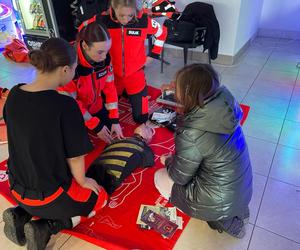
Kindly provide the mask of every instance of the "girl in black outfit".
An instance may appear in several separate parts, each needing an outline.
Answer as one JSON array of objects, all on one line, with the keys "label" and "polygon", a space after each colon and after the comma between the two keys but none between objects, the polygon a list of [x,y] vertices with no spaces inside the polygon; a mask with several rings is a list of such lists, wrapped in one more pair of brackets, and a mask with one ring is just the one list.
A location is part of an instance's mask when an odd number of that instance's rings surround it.
[{"label": "girl in black outfit", "polygon": [[[3,215],[5,235],[16,244],[23,245],[27,242],[27,249],[45,249],[51,235],[56,233],[63,229],[75,227],[84,217],[92,216],[107,203],[107,195],[103,188],[93,179],[85,176],[84,155],[93,149],[88,137],[82,115],[74,99],[56,92],[57,87],[62,86],[72,80],[77,64],[77,57],[74,48],[65,40],[58,38],[51,38],[42,44],[41,49],[31,51],[29,55],[30,61],[37,69],[37,76],[33,83],[28,85],[19,84],[10,91],[4,110],[4,118],[7,124],[9,153],[8,168],[9,182],[12,195],[19,206],[5,210]],[[42,218],[37,220],[31,220],[32,216]]]}]

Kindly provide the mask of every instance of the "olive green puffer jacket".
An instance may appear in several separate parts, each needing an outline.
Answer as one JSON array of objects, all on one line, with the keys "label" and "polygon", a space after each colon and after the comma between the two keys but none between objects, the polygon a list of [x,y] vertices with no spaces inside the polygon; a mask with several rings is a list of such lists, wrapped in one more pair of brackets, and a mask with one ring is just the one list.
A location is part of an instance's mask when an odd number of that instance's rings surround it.
[{"label": "olive green puffer jacket", "polygon": [[171,203],[190,216],[208,221],[214,221],[235,216],[242,215],[249,203],[252,195],[252,170],[247,145],[240,124],[242,113],[239,105],[235,100],[231,93],[222,85],[213,96],[206,100],[203,108],[197,107],[183,117],[178,117],[178,127],[175,139],[175,155],[166,161],[166,165],[170,176],[175,183],[173,186],[171,196]]}]

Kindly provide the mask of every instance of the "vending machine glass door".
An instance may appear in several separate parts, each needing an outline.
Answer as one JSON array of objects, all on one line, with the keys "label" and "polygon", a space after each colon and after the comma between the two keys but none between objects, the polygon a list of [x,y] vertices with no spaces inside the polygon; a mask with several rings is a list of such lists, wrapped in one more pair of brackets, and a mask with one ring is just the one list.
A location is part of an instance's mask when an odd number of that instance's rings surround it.
[{"label": "vending machine glass door", "polygon": [[49,27],[47,23],[47,19],[45,13],[44,5],[42,0],[17,0],[17,4],[20,14],[25,34],[44,36],[48,37],[50,36],[49,31]]}]

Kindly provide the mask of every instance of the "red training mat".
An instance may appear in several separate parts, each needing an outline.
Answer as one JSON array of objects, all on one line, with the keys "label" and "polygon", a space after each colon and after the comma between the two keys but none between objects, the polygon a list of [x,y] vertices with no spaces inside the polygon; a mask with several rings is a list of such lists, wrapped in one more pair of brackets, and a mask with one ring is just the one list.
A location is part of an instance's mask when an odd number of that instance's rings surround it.
[{"label": "red training mat", "polygon": [[[106,207],[101,210],[97,215],[76,227],[72,231],[63,231],[107,249],[172,249],[183,231],[178,229],[175,234],[171,239],[165,239],[153,230],[140,229],[136,224],[137,215],[141,204],[151,205],[160,204],[164,206],[171,206],[158,192],[154,186],[153,176],[156,170],[162,167],[159,160],[159,156],[174,150],[174,145],[173,134],[165,128],[157,128],[152,141],[150,145],[155,154],[155,166],[145,169],[139,168],[126,179],[122,185],[111,196]],[[133,131],[136,126],[132,120],[130,106],[127,101],[121,99],[119,104],[120,110],[120,120],[123,130],[125,136],[131,136]],[[0,193],[9,201],[15,205],[15,201],[11,197],[8,185],[6,171],[6,160],[0,164]],[[98,140],[93,138],[95,149],[86,156],[86,165],[89,165],[102,151],[105,145]],[[149,87],[150,103],[150,113],[159,107],[154,101],[161,92],[157,89]],[[186,215],[177,210],[178,216],[183,216],[183,229],[185,228],[190,218]],[[249,108],[246,112],[242,105],[244,112],[244,118],[248,115]]]}]

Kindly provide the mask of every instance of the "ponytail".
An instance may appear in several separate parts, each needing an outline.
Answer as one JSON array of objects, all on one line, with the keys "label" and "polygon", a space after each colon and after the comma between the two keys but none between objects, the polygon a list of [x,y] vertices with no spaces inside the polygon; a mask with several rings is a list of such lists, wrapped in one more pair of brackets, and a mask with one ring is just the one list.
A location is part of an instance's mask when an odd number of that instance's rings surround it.
[{"label": "ponytail", "polygon": [[41,48],[37,50],[33,50],[29,52],[30,63],[40,71],[43,72],[51,72],[55,70],[55,69],[59,67],[68,65],[69,66],[73,65],[76,61],[77,57],[74,49],[68,42],[63,39],[59,38],[50,38],[42,44]]}]

